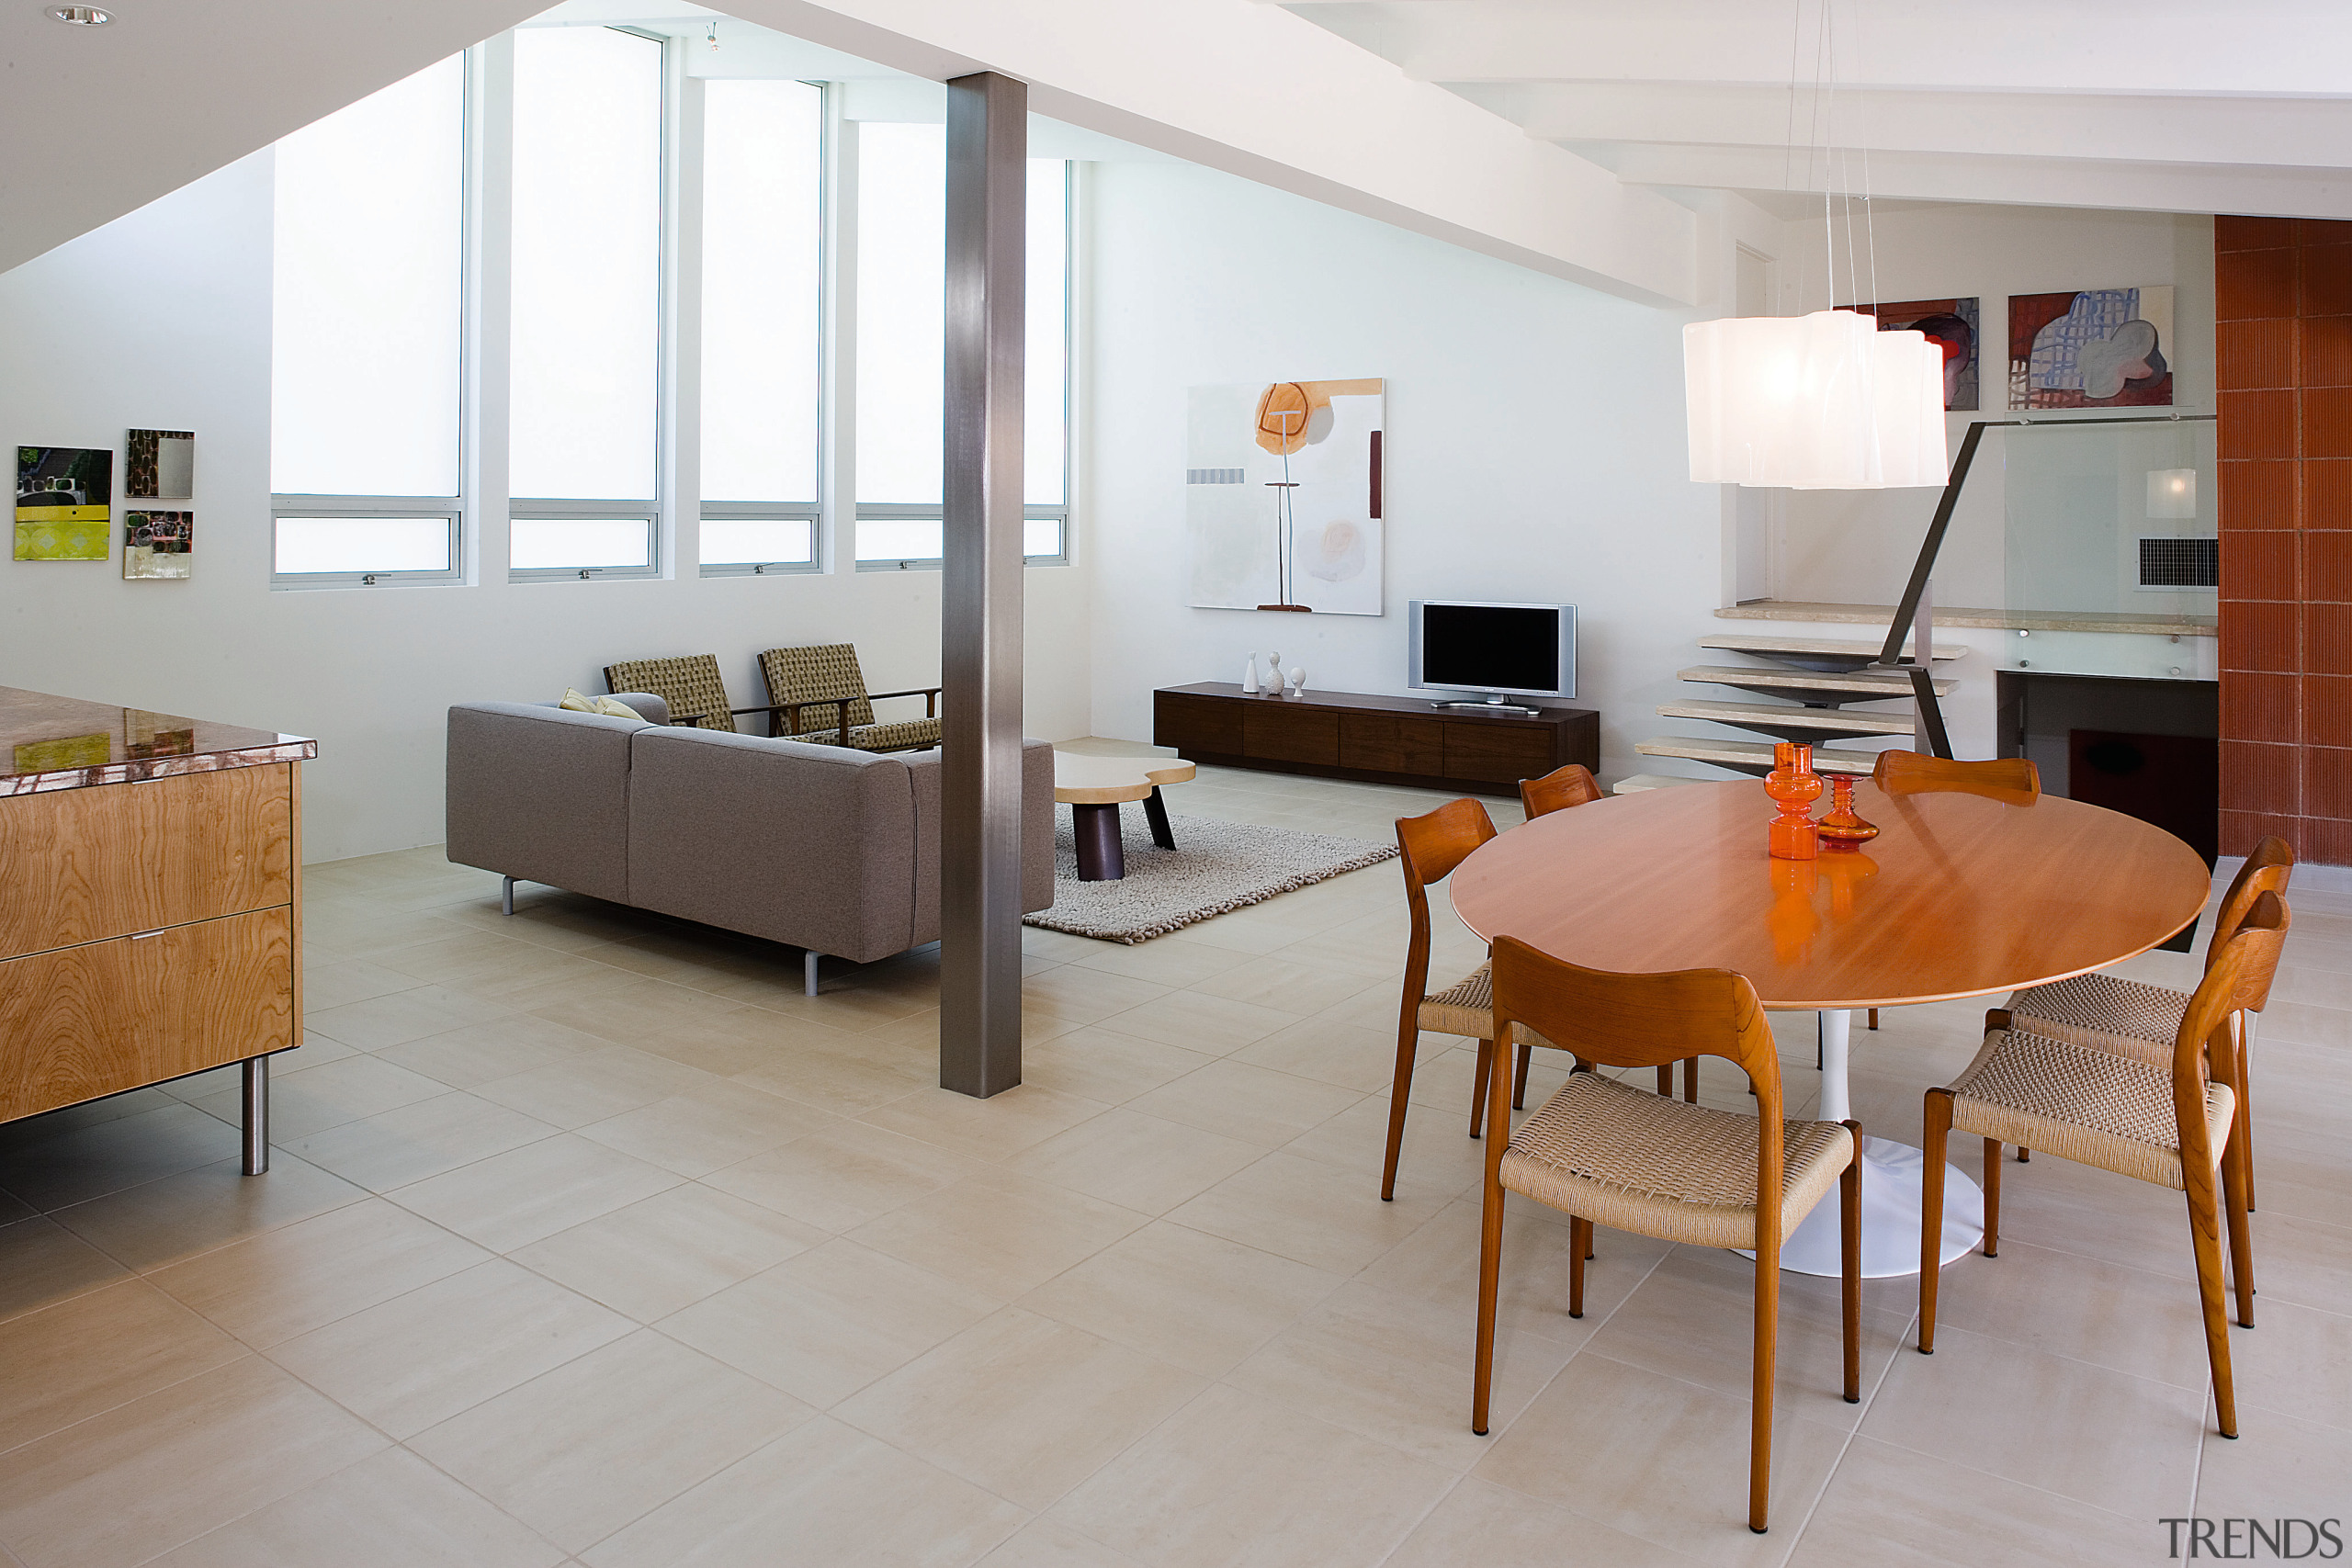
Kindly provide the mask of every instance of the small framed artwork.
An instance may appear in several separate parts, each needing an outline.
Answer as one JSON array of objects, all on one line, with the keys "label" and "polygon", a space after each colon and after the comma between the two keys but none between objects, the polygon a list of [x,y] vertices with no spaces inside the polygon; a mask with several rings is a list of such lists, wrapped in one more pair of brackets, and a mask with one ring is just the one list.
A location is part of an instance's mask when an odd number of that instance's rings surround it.
[{"label": "small framed artwork", "polygon": [[128,431],[125,498],[139,500],[187,500],[193,498],[193,432],[134,429]]},{"label": "small framed artwork", "polygon": [[192,512],[126,510],[122,574],[125,580],[155,580],[187,579],[190,575],[193,516]]},{"label": "small framed artwork", "polygon": [[2021,410],[2172,405],[2175,398],[2171,357],[2179,352],[2174,332],[2172,286],[2147,286],[2009,297],[2010,407]]},{"label": "small framed artwork", "polygon": [[113,452],[104,449],[27,446],[18,447],[14,557],[18,561],[104,561],[109,558]]}]

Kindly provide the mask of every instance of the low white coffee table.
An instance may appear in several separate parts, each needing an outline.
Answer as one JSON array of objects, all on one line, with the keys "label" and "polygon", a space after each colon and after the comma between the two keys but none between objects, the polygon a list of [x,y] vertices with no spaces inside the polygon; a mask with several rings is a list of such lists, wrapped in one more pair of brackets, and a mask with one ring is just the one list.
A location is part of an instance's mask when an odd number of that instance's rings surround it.
[{"label": "low white coffee table", "polygon": [[1080,880],[1117,880],[1125,875],[1124,855],[1118,817],[1121,803],[1142,801],[1154,842],[1163,850],[1176,848],[1159,786],[1190,781],[1197,775],[1194,763],[1172,757],[1080,754],[1056,750],[1055,800],[1072,806]]}]

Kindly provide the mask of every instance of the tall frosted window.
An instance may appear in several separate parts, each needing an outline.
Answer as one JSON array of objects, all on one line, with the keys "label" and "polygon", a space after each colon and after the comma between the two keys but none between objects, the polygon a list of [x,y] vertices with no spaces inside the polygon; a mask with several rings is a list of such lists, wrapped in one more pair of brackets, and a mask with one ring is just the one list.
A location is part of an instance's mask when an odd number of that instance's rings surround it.
[{"label": "tall frosted window", "polygon": [[648,499],[656,494],[662,154],[662,51],[657,41],[603,27],[525,28],[514,34],[509,492],[517,497]]},{"label": "tall frosted window", "polygon": [[[869,121],[859,127],[857,340],[857,486],[859,502],[885,505],[938,504],[943,498],[944,388],[944,127]],[[1029,161],[1025,502],[1057,506],[1063,502],[1066,254],[1065,164],[1058,160]]]},{"label": "tall frosted window", "polygon": [[706,501],[813,502],[818,497],[821,91],[796,81],[716,79],[705,84],[702,316],[701,495]]},{"label": "tall frosted window", "polygon": [[453,498],[458,493],[465,81],[463,57],[455,55],[282,140],[275,149],[271,489],[285,494]]}]

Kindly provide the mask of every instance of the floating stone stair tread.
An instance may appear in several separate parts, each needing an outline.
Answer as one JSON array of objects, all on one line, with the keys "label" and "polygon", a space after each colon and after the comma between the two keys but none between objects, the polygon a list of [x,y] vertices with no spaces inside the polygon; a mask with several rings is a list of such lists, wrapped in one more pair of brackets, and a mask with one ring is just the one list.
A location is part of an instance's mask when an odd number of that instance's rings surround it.
[{"label": "floating stone stair tread", "polygon": [[[1634,750],[1644,755],[1682,758],[1728,767],[1760,776],[1774,766],[1773,746],[1770,742],[1665,736],[1638,742]],[[1816,749],[1813,754],[1815,771],[1869,776],[1876,766],[1876,753]]]},{"label": "floating stone stair tread", "polygon": [[1690,702],[1660,705],[1657,710],[1660,716],[1702,720],[1746,728],[1760,728],[1774,731],[1791,729],[1842,736],[1883,736],[1909,738],[1916,733],[1916,720],[1911,714],[1881,714],[1804,707],[1787,704]]},{"label": "floating stone stair tread", "polygon": [[1620,795],[1645,792],[1649,790],[1726,781],[1690,778],[1676,775],[1639,773],[1623,777],[1611,787],[1611,793]]},{"label": "floating stone stair tread", "polygon": [[[1833,638],[1790,638],[1726,634],[1702,639],[1699,646],[1708,649],[1742,652],[1796,667],[1829,671],[1850,671],[1876,661],[1883,646],[1883,638],[1872,640]],[[1964,644],[1939,644],[1931,646],[1933,661],[1948,661],[1964,657],[1969,650]]]},{"label": "floating stone stair tread", "polygon": [[[1914,693],[1907,674],[1871,671],[1836,672],[1789,670],[1764,666],[1708,666],[1680,670],[1677,678],[1686,682],[1727,685],[1797,697],[1818,692],[1828,701],[1860,701],[1910,698]],[[1940,678],[1933,682],[1938,696],[1950,696],[1957,688],[1957,682]]]}]

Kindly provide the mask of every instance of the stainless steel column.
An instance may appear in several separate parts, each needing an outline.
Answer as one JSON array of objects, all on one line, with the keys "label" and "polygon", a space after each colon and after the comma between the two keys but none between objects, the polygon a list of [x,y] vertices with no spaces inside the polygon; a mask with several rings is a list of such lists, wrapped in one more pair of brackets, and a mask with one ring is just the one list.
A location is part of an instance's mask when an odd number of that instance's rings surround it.
[{"label": "stainless steel column", "polygon": [[1023,446],[1023,420],[1026,202],[1025,84],[983,72],[948,82],[945,244],[945,359],[941,1029],[941,1086],[983,1099],[1021,1083],[1021,884]]}]

